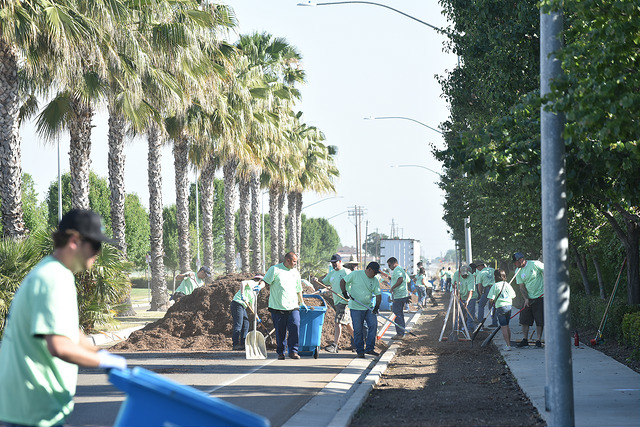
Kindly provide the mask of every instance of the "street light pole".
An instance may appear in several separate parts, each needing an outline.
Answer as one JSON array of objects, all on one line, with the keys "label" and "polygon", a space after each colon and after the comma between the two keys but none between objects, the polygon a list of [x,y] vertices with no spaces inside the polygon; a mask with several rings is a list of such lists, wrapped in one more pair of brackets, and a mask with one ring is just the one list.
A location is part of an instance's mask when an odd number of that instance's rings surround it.
[{"label": "street light pole", "polygon": [[301,208],[301,211],[309,207],[327,200],[339,198],[344,198],[344,196],[333,196],[315,202],[311,204],[305,206]]}]

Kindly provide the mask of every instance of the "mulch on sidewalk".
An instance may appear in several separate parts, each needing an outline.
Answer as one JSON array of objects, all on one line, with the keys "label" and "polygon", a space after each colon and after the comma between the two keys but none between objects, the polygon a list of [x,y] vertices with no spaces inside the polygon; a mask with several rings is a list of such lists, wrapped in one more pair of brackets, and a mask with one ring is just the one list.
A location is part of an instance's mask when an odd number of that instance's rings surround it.
[{"label": "mulch on sidewalk", "polygon": [[469,341],[448,342],[438,342],[444,319],[444,312],[440,312],[430,321],[423,316],[413,330],[417,337],[407,336],[398,352],[377,385],[352,422],[352,427],[413,426],[545,426],[544,421],[518,385],[500,354],[493,345],[483,348],[479,346],[488,333],[480,332],[472,347]]}]

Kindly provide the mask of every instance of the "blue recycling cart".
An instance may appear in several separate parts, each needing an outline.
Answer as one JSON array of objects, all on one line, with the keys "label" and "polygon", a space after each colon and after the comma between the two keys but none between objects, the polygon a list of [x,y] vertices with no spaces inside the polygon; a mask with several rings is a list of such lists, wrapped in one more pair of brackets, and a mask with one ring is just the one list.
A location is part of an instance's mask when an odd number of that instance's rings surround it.
[{"label": "blue recycling cart", "polygon": [[383,290],[382,292],[381,290],[381,301],[380,310],[387,311],[391,311],[392,301],[392,295],[390,291]]},{"label": "blue recycling cart", "polygon": [[317,298],[322,302],[322,306],[309,306],[308,309],[300,308],[300,323],[298,353],[302,355],[313,355],[314,358],[318,359],[321,342],[323,323],[327,308],[326,303],[321,296],[308,294],[302,296],[305,298]]},{"label": "blue recycling cart", "polygon": [[140,367],[136,367],[132,369],[122,370],[112,369],[109,374],[109,379],[112,384],[127,394],[126,399],[120,408],[114,427],[144,427],[175,426],[186,427],[191,426],[260,427],[271,427],[268,419],[209,395],[192,387],[183,385]]}]

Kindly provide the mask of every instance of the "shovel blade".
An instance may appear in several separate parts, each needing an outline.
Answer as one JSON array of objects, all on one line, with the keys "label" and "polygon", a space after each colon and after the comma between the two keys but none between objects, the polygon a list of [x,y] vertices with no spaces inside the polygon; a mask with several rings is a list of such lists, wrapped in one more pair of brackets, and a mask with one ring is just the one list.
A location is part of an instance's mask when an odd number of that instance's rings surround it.
[{"label": "shovel blade", "polygon": [[245,339],[246,359],[250,360],[257,359],[267,359],[267,353],[265,341],[264,336],[260,333],[254,330],[248,333]]}]

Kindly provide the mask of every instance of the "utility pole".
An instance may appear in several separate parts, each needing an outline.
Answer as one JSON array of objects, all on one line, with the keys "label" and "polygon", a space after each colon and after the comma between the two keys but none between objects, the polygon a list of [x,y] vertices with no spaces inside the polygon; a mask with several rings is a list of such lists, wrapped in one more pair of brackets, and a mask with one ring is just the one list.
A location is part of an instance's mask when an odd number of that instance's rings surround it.
[{"label": "utility pole", "polygon": [[362,206],[356,206],[348,209],[348,214],[350,218],[352,217],[354,218],[354,222],[356,234],[356,239],[355,243],[356,245],[356,256],[358,261],[362,261],[362,254],[361,250],[362,246],[362,238],[361,234],[362,222],[362,218],[366,211]]},{"label": "utility pole", "polygon": [[366,222],[365,233],[364,253],[363,266],[366,266],[367,262],[368,250],[368,221],[369,223],[368,219]]}]

